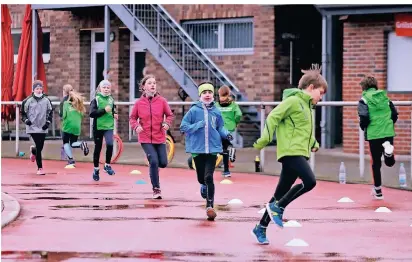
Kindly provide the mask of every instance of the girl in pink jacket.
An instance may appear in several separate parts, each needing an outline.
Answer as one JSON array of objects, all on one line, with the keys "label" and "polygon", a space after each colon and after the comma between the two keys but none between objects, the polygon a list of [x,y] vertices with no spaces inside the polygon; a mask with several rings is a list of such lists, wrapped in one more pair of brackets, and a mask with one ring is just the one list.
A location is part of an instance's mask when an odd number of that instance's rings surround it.
[{"label": "girl in pink jacket", "polygon": [[168,162],[166,148],[166,132],[170,127],[173,120],[174,116],[165,98],[158,93],[156,87],[156,81],[154,75],[147,75],[140,81],[140,88],[143,93],[141,97],[136,101],[130,116],[130,124],[132,129],[136,131],[138,138],[138,142],[140,142],[150,164],[150,175],[153,191],[153,199],[162,199],[159,180],[159,168],[165,168]]}]

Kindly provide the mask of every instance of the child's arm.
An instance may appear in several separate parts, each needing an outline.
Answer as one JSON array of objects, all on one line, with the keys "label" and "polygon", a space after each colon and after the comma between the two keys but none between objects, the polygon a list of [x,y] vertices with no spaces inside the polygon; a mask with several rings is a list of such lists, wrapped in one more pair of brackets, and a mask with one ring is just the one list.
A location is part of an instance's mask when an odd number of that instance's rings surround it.
[{"label": "child's arm", "polygon": [[27,97],[27,98],[23,100],[20,113],[21,113],[21,119],[24,124],[25,122],[25,124],[30,126],[32,124],[30,120],[28,119],[27,112],[27,107],[26,103],[31,96]]},{"label": "child's arm", "polygon": [[47,104],[46,115],[46,121],[45,125],[43,125],[42,129],[45,130],[48,128],[52,121],[53,117],[53,109],[51,100],[47,97],[44,99],[47,99],[49,103]]},{"label": "child's arm", "polygon": [[319,148],[319,144],[313,134],[310,140],[310,144],[312,145],[311,148],[313,152],[316,152]]},{"label": "child's arm", "polygon": [[262,149],[263,148],[273,140],[273,135],[276,128],[281,121],[289,116],[291,112],[291,109],[295,100],[293,97],[292,97],[285,100],[272,110],[269,114],[265,122],[265,125],[264,130],[260,138],[253,144],[254,148],[258,149]]},{"label": "child's arm", "polygon": [[102,116],[106,113],[105,109],[98,109],[96,99],[93,99],[90,104],[90,117],[93,118],[97,118]]},{"label": "child's arm", "polygon": [[129,122],[131,127],[132,127],[132,130],[134,130],[140,125],[138,120],[139,118],[138,104],[139,100],[136,100],[136,101],[132,109],[132,112],[129,118]]},{"label": "child's arm", "polygon": [[369,114],[367,105],[363,99],[361,99],[358,103],[358,109],[359,123],[360,127],[363,131],[366,129],[370,122]]},{"label": "child's arm", "polygon": [[64,96],[61,102],[60,101],[59,110],[59,115],[61,119],[63,116],[64,107],[64,103],[66,100]]},{"label": "child's arm", "polygon": [[396,108],[392,102],[391,100],[389,103],[389,104],[391,111],[391,118],[394,124],[397,122],[398,118],[398,113]]},{"label": "child's arm", "polygon": [[205,125],[205,121],[203,120],[193,123],[194,119],[193,112],[191,108],[184,116],[180,126],[180,131],[187,134],[193,133],[197,131],[199,129],[204,127]]},{"label": "child's arm", "polygon": [[164,115],[166,116],[165,122],[169,127],[171,126],[174,119],[174,115],[171,109],[166,100],[167,99],[163,99],[164,106],[163,104],[164,111]]},{"label": "child's arm", "polygon": [[217,129],[222,139],[228,139],[228,135],[230,135],[230,133],[224,127],[224,122],[222,117],[220,113],[220,111],[217,117]]},{"label": "child's arm", "polygon": [[242,115],[242,112],[238,104],[235,103],[235,120],[236,126],[240,123]]}]

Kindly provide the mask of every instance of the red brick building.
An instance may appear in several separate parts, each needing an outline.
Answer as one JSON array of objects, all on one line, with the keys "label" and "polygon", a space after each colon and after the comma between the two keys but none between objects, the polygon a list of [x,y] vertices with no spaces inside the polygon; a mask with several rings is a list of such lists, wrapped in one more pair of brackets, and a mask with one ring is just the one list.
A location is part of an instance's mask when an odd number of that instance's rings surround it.
[{"label": "red brick building", "polygon": [[[309,67],[311,63],[322,63],[322,15],[314,5],[297,6],[242,5],[163,5],[171,16],[197,43],[210,58],[216,64],[250,101],[280,101],[281,93],[291,83],[296,86],[301,75],[300,69]],[[89,98],[92,90],[103,76],[99,73],[104,70],[104,6],[75,8],[38,10],[46,39],[44,49],[49,52],[44,54],[49,94],[60,97],[63,84],[69,83],[82,92]],[[358,101],[362,92],[358,84],[364,74],[371,74],[377,77],[382,88],[387,88],[388,70],[388,39],[394,39],[391,33],[395,28],[395,13],[388,14],[350,15],[346,17],[337,15],[333,25],[335,34],[333,41],[337,47],[333,51],[335,59],[332,73],[334,77],[333,87],[335,90],[331,100]],[[170,101],[181,101],[178,95],[179,83],[158,61],[157,57],[146,49],[145,43],[137,41],[130,29],[111,11],[110,20],[110,29],[113,39],[110,45],[110,58],[111,80],[116,87],[114,95],[118,101],[132,101],[139,96],[137,84],[144,71],[156,75],[159,91]],[[356,152],[358,147],[358,122],[356,114],[356,107],[335,110],[334,120],[334,139],[332,146],[343,143],[344,152]],[[399,107],[400,117],[396,129],[398,136],[395,140],[398,154],[408,154],[410,149],[411,107]],[[10,5],[13,22],[13,32],[17,40],[25,5]],[[120,110],[119,132],[123,138],[128,138],[128,106],[122,106]],[[387,91],[393,100],[412,100],[412,87],[409,82],[404,91]],[[174,106],[176,117],[175,126],[179,126],[183,108]],[[177,128],[173,130],[177,141],[180,136]],[[317,109],[317,122],[320,122],[321,110]],[[84,133],[88,135],[88,123],[85,123]],[[321,130],[317,127],[317,137],[320,141]],[[320,11],[330,11],[327,6],[322,6]],[[404,44],[412,41],[412,37],[408,37]],[[294,36],[291,41],[288,35]],[[293,42],[292,50],[289,42]]]}]

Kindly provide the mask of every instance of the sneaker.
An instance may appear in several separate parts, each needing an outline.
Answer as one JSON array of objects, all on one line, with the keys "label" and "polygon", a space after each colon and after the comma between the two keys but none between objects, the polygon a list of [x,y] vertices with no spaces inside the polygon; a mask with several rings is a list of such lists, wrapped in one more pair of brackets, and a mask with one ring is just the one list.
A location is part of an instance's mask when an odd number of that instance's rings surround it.
[{"label": "sneaker", "polygon": [[254,237],[255,235],[256,241],[257,239],[258,244],[264,245],[268,245],[269,243],[268,239],[266,237],[266,228],[262,226],[259,224],[257,224],[251,232]]},{"label": "sneaker", "polygon": [[371,194],[375,199],[379,200],[383,200],[384,198],[383,196],[381,187],[373,187],[371,193]]},{"label": "sneaker", "polygon": [[394,146],[390,144],[390,142],[389,141],[385,141],[382,145],[384,148],[384,152],[385,156],[390,157],[392,156],[394,150]]},{"label": "sneaker", "polygon": [[89,154],[89,149],[86,142],[84,141],[83,140],[80,146],[83,151],[85,157],[86,156]]},{"label": "sneaker", "polygon": [[30,148],[30,160],[31,162],[35,162],[36,158],[36,150],[35,146],[31,145]]},{"label": "sneaker", "polygon": [[161,192],[160,188],[154,188],[153,191],[153,199],[162,199]]},{"label": "sneaker", "polygon": [[99,181],[99,169],[94,169],[93,174],[93,180],[95,181]]},{"label": "sneaker", "polygon": [[276,203],[272,202],[273,203],[267,203],[266,205],[266,209],[269,214],[272,221],[277,225],[282,228],[283,228],[283,223],[282,219],[283,215],[283,211]]},{"label": "sneaker", "polygon": [[207,197],[207,186],[202,184],[200,187],[200,193],[203,199],[206,199]]},{"label": "sneaker", "polygon": [[231,173],[228,171],[224,171],[226,172],[222,172],[222,176],[227,177],[225,178],[231,177]]},{"label": "sneaker", "polygon": [[214,220],[217,215],[215,210],[213,209],[215,208],[210,207],[208,207],[206,208],[207,220],[212,221]]},{"label": "sneaker", "polygon": [[110,165],[105,165],[104,167],[104,171],[110,175],[114,175],[115,173],[115,172]]},{"label": "sneaker", "polygon": [[75,160],[73,159],[69,159],[68,161],[68,165],[72,165],[74,168],[75,164]]},{"label": "sneaker", "polygon": [[37,175],[45,175],[45,173],[43,169],[44,168],[39,168],[37,172]]},{"label": "sneaker", "polygon": [[229,147],[228,152],[229,150],[229,158],[230,162],[235,162],[236,158],[236,149],[233,147]]}]

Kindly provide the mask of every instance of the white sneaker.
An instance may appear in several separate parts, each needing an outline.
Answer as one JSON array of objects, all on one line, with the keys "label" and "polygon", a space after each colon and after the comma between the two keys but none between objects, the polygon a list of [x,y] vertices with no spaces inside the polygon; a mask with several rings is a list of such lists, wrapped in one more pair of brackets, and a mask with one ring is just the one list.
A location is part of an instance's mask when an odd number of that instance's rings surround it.
[{"label": "white sneaker", "polygon": [[383,200],[384,198],[383,196],[381,187],[376,188],[374,187],[373,186],[371,193],[371,194],[375,199],[379,200]]},{"label": "white sneaker", "polygon": [[384,148],[384,152],[387,157],[393,156],[392,155],[394,150],[394,146],[390,144],[390,142],[389,141],[385,141],[382,145]]},{"label": "white sneaker", "polygon": [[153,199],[162,199],[161,192],[162,191],[158,188],[154,188],[153,191]]}]

